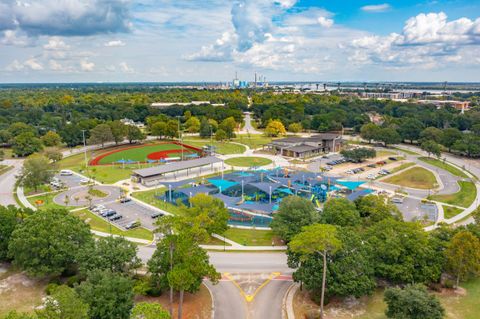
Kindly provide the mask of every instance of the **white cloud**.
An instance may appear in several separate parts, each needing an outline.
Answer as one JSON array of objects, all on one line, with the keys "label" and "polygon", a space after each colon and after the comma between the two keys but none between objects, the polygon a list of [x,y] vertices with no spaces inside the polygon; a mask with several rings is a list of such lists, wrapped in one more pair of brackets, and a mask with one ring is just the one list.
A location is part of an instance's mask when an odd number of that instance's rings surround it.
[{"label": "white cloud", "polygon": [[23,47],[32,45],[33,43],[32,39],[31,39],[24,35],[20,35],[18,34],[20,33],[15,30],[5,30],[3,33],[3,37],[0,38],[0,44],[5,45],[10,45]]},{"label": "white cloud", "polygon": [[94,70],[95,65],[94,63],[89,61],[85,59],[86,60],[81,60],[80,63],[81,70],[85,72],[90,72]]},{"label": "white cloud", "polygon": [[127,73],[134,73],[135,71],[134,69],[129,66],[126,62],[121,62],[120,64],[119,62],[119,67],[122,72]]},{"label": "white cloud", "polygon": [[54,60],[50,60],[49,62],[49,66],[50,70],[55,71],[63,71],[64,69],[62,65],[56,61]]},{"label": "white cloud", "polygon": [[9,71],[19,71],[24,69],[24,67],[23,63],[21,63],[16,59],[15,58],[8,66],[7,64],[6,70]]},{"label": "white cloud", "polygon": [[382,3],[384,4],[372,5],[368,5],[361,7],[361,10],[367,12],[383,12],[387,11],[391,9],[391,6],[387,3]]},{"label": "white cloud", "polygon": [[16,59],[11,62],[6,68],[7,71],[16,71],[27,70],[27,69],[35,71],[40,71],[44,69],[43,65],[36,59],[34,58],[30,58],[28,59],[22,63],[20,62]]},{"label": "white cloud", "polygon": [[48,42],[48,43],[43,46],[44,50],[60,51],[69,50],[70,48],[70,46],[65,43],[61,38],[57,37],[51,37]]},{"label": "white cloud", "polygon": [[44,68],[42,64],[34,58],[30,58],[24,62],[24,65],[32,70],[37,71],[43,70]]},{"label": "white cloud", "polygon": [[330,28],[333,24],[334,23],[333,19],[329,19],[324,17],[319,17],[318,19],[318,23],[322,26],[326,28]]},{"label": "white cloud", "polygon": [[109,41],[105,43],[104,42],[104,46],[109,47],[121,47],[126,45],[126,43],[120,40],[112,40],[110,41]]}]

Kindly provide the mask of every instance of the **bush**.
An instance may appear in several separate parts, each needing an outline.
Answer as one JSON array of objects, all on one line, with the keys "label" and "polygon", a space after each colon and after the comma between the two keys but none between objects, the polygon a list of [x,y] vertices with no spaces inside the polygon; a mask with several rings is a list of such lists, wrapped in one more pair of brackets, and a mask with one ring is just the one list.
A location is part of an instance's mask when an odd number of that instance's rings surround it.
[{"label": "bush", "polygon": [[45,291],[45,292],[47,295],[51,295],[54,291],[59,285],[60,284],[54,283],[50,283],[46,286]]}]

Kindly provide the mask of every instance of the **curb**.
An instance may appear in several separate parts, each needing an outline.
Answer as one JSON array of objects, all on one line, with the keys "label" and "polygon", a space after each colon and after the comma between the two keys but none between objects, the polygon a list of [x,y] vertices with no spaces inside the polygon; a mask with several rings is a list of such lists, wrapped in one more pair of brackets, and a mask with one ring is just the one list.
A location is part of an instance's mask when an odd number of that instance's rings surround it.
[{"label": "curb", "polygon": [[283,307],[284,311],[283,312],[282,319],[295,319],[295,314],[293,308],[293,299],[295,294],[299,287],[299,283],[293,283],[288,289],[283,299]]},{"label": "curb", "polygon": [[207,289],[210,295],[211,299],[211,309],[212,307],[211,314],[211,319],[214,319],[215,315],[215,303],[212,291],[210,289],[204,280],[202,283]]}]

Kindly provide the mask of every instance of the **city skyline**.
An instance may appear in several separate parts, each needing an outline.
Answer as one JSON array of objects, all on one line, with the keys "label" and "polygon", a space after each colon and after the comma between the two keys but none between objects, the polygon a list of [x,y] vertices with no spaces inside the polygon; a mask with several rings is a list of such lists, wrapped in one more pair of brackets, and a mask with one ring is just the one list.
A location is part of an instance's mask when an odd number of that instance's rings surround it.
[{"label": "city skyline", "polygon": [[75,1],[47,0],[40,2],[6,0],[0,6],[0,82],[87,82],[204,81],[211,82],[230,81],[238,70],[239,78],[251,81],[255,71],[272,81],[478,81],[480,41],[480,4],[470,1],[427,1],[418,3],[413,1],[345,1],[340,4],[320,1],[272,0],[250,1],[208,1],[200,3],[189,1],[105,1],[101,0]]}]

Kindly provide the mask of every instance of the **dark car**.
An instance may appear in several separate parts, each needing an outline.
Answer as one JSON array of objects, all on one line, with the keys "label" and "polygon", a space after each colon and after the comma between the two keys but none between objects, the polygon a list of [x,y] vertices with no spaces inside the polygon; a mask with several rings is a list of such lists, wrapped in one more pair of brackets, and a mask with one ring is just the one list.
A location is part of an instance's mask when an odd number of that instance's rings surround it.
[{"label": "dark car", "polygon": [[114,210],[111,209],[107,210],[101,213],[101,216],[104,217],[108,217],[112,216],[116,214],[116,211]]},{"label": "dark car", "polygon": [[162,213],[156,212],[157,213],[153,213],[151,216],[152,219],[159,218],[157,217],[162,217],[163,215]]},{"label": "dark car", "polygon": [[134,222],[131,222],[125,226],[126,229],[129,230],[127,229],[132,229],[140,226],[141,225],[140,222],[136,221],[132,221]]},{"label": "dark car", "polygon": [[374,164],[368,164],[367,166],[371,168],[374,168],[378,165]]},{"label": "dark car", "polygon": [[389,157],[388,159],[392,161],[397,161],[397,158],[393,157]]},{"label": "dark car", "polygon": [[119,202],[122,203],[126,203],[131,201],[131,198],[127,197],[124,197],[120,198]]},{"label": "dark car", "polygon": [[116,214],[109,217],[110,222],[111,221],[115,221],[120,219],[124,217],[123,216],[119,214]]}]

